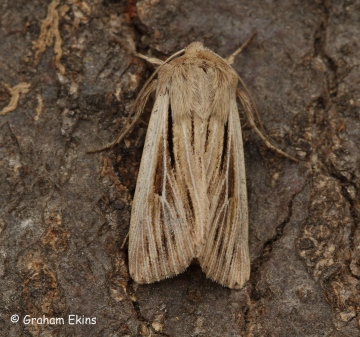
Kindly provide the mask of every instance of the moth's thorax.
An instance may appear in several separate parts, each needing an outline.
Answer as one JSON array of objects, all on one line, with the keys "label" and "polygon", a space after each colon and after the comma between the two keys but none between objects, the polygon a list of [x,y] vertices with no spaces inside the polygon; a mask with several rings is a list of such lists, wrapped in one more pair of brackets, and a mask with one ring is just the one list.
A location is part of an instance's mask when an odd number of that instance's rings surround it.
[{"label": "moth's thorax", "polygon": [[229,102],[235,99],[236,90],[238,79],[237,74],[229,64],[223,59],[204,47],[200,42],[194,42],[187,47],[184,54],[165,65],[160,69],[158,77],[158,83],[160,91],[168,93],[173,114],[174,121],[175,121],[193,114],[197,115],[200,119],[208,119],[211,115],[215,115],[225,123],[229,109]]}]

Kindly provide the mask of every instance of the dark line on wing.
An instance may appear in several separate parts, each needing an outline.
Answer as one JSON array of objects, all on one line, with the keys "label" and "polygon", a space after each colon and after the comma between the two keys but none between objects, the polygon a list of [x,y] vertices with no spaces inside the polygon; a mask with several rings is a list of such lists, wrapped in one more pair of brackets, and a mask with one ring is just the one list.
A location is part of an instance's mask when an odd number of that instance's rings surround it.
[{"label": "dark line on wing", "polygon": [[174,153],[173,134],[173,124],[172,113],[171,102],[169,102],[168,115],[168,130],[167,128],[168,134],[167,132],[168,140],[168,148],[170,159],[170,164],[173,169],[175,168],[175,157]]},{"label": "dark line on wing", "polygon": [[194,112],[191,112],[191,134],[190,143],[193,148],[194,145],[194,136],[195,138],[194,131]]},{"label": "dark line on wing", "polygon": [[[235,181],[236,172],[235,163],[235,156],[234,152],[237,150],[234,148],[234,144],[232,144],[230,151],[228,160],[229,160],[228,178],[227,180],[228,190],[228,194],[227,196],[230,200],[230,198],[234,197],[235,191],[235,185],[234,187]],[[240,183],[239,181],[238,184]]]},{"label": "dark line on wing", "polygon": [[[161,259],[165,257],[167,258],[168,256],[168,244],[165,233],[166,229],[165,227],[169,224],[166,223],[167,218],[166,215],[166,211],[162,205],[161,204],[160,211],[160,224],[159,222],[161,237],[161,242],[159,242],[159,246],[157,248],[156,246],[157,252],[157,253],[160,258]],[[162,269],[162,267],[160,264],[160,269]],[[161,273],[163,272],[162,270]]]},{"label": "dark line on wing", "polygon": [[228,146],[228,142],[229,142],[228,138],[229,134],[228,129],[228,122],[227,120],[224,126],[224,131],[223,146],[221,158],[220,167],[220,171],[222,171],[225,163],[226,161],[226,157]]},{"label": "dark line on wing", "polygon": [[216,241],[214,240],[216,243],[218,240],[219,244],[217,252],[218,256],[220,257],[223,251],[223,249],[226,249],[225,240],[227,239],[225,235],[226,235],[227,225],[226,227],[226,222],[229,215],[228,214],[228,208],[226,207],[225,211],[224,209],[223,215],[219,219],[218,223],[219,225],[217,229],[218,230],[216,234],[217,236]]},{"label": "dark line on wing", "polygon": [[189,207],[191,214],[191,218],[194,219],[194,214],[195,216],[194,209],[191,197],[190,191],[187,188],[187,198]]},{"label": "dark line on wing", "polygon": [[208,119],[206,125],[206,132],[205,147],[205,154],[208,150],[209,142],[210,130],[209,126],[210,120],[211,119]]},{"label": "dark line on wing", "polygon": [[164,149],[165,151],[163,141],[161,141],[157,144],[159,144],[158,155],[155,159],[157,163],[156,162],[156,167],[155,171],[156,173],[154,179],[154,194],[156,194],[160,196],[162,196],[163,190],[163,185],[165,177],[164,174],[164,162],[163,164],[164,156]]}]

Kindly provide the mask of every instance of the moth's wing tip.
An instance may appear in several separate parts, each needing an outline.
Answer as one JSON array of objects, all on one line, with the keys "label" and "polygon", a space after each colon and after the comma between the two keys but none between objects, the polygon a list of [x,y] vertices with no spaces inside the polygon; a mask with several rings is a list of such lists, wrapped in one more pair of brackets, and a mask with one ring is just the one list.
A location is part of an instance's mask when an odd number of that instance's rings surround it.
[{"label": "moth's wing tip", "polygon": [[232,289],[238,290],[243,288],[245,284],[249,281],[250,277],[250,270],[249,273],[247,273],[243,279],[238,282],[237,281],[231,286],[229,287]]},{"label": "moth's wing tip", "polygon": [[[206,277],[219,284],[225,287],[232,289],[238,290],[243,288],[243,287],[250,278],[250,263],[244,261],[244,263],[238,271],[231,274],[224,275],[213,270],[209,272],[209,271],[203,269],[204,273],[205,273]],[[199,265],[203,268],[201,264]]]},{"label": "moth's wing tip", "polygon": [[130,272],[130,277],[138,284],[150,284],[162,281],[168,279],[172,278],[185,272],[188,267],[189,266],[185,266],[181,271],[168,273],[169,274],[160,275],[157,277],[152,276],[148,277],[142,276],[144,275],[138,276],[140,275],[135,275]]},{"label": "moth's wing tip", "polygon": [[249,277],[244,278],[243,280],[232,282],[226,281],[224,282],[217,279],[214,279],[208,276],[206,277],[208,277],[213,281],[223,286],[233,290],[239,290],[243,288],[246,283],[249,279]]}]

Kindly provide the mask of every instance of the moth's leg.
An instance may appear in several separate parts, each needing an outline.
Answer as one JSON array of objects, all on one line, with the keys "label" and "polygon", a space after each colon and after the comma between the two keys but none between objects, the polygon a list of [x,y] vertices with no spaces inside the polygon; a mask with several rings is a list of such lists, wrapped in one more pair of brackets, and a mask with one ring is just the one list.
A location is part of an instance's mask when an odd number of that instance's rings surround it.
[{"label": "moth's leg", "polygon": [[114,35],[112,35],[115,41],[123,48],[128,51],[128,53],[136,57],[142,58],[143,59],[150,63],[157,65],[161,65],[165,62],[161,60],[156,58],[150,57],[147,56],[136,52],[135,45],[124,45],[124,44],[119,38]]},{"label": "moth's leg", "polygon": [[155,91],[157,83],[155,77],[163,65],[169,62],[174,58],[183,53],[184,53],[184,49],[183,49],[170,56],[167,60],[163,61],[159,59],[150,57],[137,53],[132,54],[149,62],[159,66],[150,77],[140,91],[135,101],[132,109],[129,115],[127,120],[126,125],[115,141],[97,149],[91,149],[86,152],[93,153],[102,151],[111,148],[115,145],[122,141],[125,137],[133,128],[139,119],[145,106],[147,100],[152,92]]},{"label": "moth's leg", "polygon": [[122,244],[120,248],[120,249],[124,249],[125,245],[128,240],[129,236],[129,232],[128,232],[124,239]]},{"label": "moth's leg", "polygon": [[100,148],[94,149],[90,149],[86,152],[91,153],[100,152],[107,149],[111,148],[115,145],[122,141],[125,137],[133,128],[136,124],[140,117],[147,101],[151,93],[155,90],[157,81],[153,79],[157,72],[155,71],[150,77],[140,91],[136,99],[128,117],[125,125],[115,141],[104,146]]},{"label": "moth's leg", "polygon": [[137,57],[138,57],[145,60],[150,63],[156,65],[163,65],[164,63],[165,62],[161,60],[156,58],[147,56],[139,53],[138,53],[133,54]]},{"label": "moth's leg", "polygon": [[289,159],[295,162],[299,162],[299,160],[292,156],[284,152],[275,146],[268,140],[267,136],[264,136],[264,135],[257,127],[253,121],[251,121],[250,124],[251,126],[257,134],[263,141],[268,148]]},{"label": "moth's leg", "polygon": [[235,58],[238,54],[242,52],[243,49],[247,47],[247,46],[253,39],[256,36],[257,32],[254,32],[237,50],[235,52],[225,59],[229,64],[233,64]]}]

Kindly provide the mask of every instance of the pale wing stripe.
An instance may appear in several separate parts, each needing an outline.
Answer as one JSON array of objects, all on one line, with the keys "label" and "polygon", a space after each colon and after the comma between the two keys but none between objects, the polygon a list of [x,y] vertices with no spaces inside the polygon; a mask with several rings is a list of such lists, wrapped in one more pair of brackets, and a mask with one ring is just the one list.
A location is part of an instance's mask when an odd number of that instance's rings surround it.
[{"label": "pale wing stripe", "polygon": [[[212,199],[210,213],[210,219],[213,219],[217,210],[217,206],[222,195],[221,191],[223,188],[224,184],[228,184],[227,180],[224,178],[219,180],[219,169],[218,171],[214,171],[212,176],[208,178],[210,179],[207,181],[212,183],[215,182],[216,184],[216,189],[212,196],[211,194]],[[227,195],[228,189],[226,186],[225,198],[227,198]],[[229,159],[226,167],[227,171],[229,167]],[[212,156],[212,152],[214,151],[211,151],[211,158]],[[216,123],[216,126],[218,126],[218,123]],[[229,145],[227,147],[229,150]],[[220,162],[217,164],[220,165]],[[214,222],[209,222],[212,223],[216,223]],[[222,169],[225,170],[225,168]]]},{"label": "pale wing stripe", "polygon": [[[142,180],[144,182],[139,186],[139,190],[134,199],[135,202],[132,213],[132,223],[134,223],[133,229],[136,229],[135,233],[132,237],[132,240],[135,240],[135,250],[142,249],[142,259],[141,261],[136,257],[140,254],[136,251],[132,251],[135,255],[136,271],[137,275],[144,273],[145,277],[159,279],[159,272],[157,263],[152,263],[153,266],[150,265],[150,260],[151,256],[157,257],[155,236],[152,234],[153,232],[149,217],[150,212],[149,209],[150,206],[155,207],[151,202],[150,194],[152,190],[141,191],[140,189],[146,187],[151,186],[152,173],[155,169],[156,161],[152,160],[156,155],[158,149],[156,145],[161,135],[158,131],[163,120],[161,116],[162,109],[167,106],[168,100],[165,95],[164,99],[158,98],[154,105],[151,127],[148,131],[144,152],[150,160],[150,165],[142,159],[140,172],[138,180]],[[146,244],[146,237],[148,240],[149,252],[145,252]],[[137,238],[141,237],[141,241]],[[142,261],[143,265],[139,265]],[[144,210],[144,205],[146,206]]]},{"label": "pale wing stripe", "polygon": [[[176,225],[171,228],[173,229],[175,238],[179,238],[180,240],[175,241],[178,245],[178,247],[175,247],[175,251],[180,252],[180,254],[177,254],[179,259],[181,259],[183,263],[186,263],[186,257],[185,253],[181,254],[182,251],[183,252],[188,252],[189,250],[184,245],[185,238],[183,238],[184,235],[182,231],[180,231],[180,227],[178,223]],[[174,211],[171,207],[170,204],[166,202],[164,205],[166,205],[169,209],[169,210],[173,215],[172,217],[175,222],[177,218],[175,214],[174,215]],[[185,218],[181,217],[180,216],[180,220],[182,224],[185,224]],[[175,265],[174,264],[174,268],[177,269]]]},{"label": "pale wing stripe", "polygon": [[[237,187],[237,191],[236,195],[238,196],[240,204],[240,209],[238,213],[237,211],[237,216],[240,216],[241,226],[239,227],[241,230],[241,234],[247,234],[248,219],[247,204],[247,195],[245,175],[245,167],[244,163],[243,152],[238,150],[243,148],[242,139],[241,128],[234,127],[236,124],[236,118],[239,118],[237,108],[234,106],[230,113],[231,122],[233,130],[235,143],[235,150],[238,151],[238,155],[234,157],[236,161],[235,165],[239,168],[237,171],[238,172]],[[242,240],[242,242],[247,242],[247,237],[246,240]]]},{"label": "pale wing stripe", "polygon": [[[177,183],[172,176],[168,175],[167,176],[168,181],[169,179],[169,184],[171,188],[172,196],[174,201],[177,206],[175,211],[177,210],[180,216],[180,218],[182,221],[186,221],[187,218],[181,203],[181,200],[176,192],[176,191],[173,186],[176,185],[177,185]],[[177,217],[174,213],[174,219],[178,218]],[[179,230],[178,226],[177,225],[176,230]]]},{"label": "pale wing stripe", "polygon": [[242,141],[241,128],[236,127],[239,124],[237,108],[232,105],[230,113],[230,117],[233,137],[235,143],[234,148],[238,155],[234,156],[235,164],[238,169],[238,176],[236,180],[237,184],[233,187],[236,188],[235,195],[238,199],[240,208],[234,213],[234,224],[238,223],[238,226],[234,227],[233,240],[240,240],[229,245],[229,247],[234,247],[232,258],[232,265],[229,260],[229,283],[235,286],[237,281],[241,285],[247,280],[250,269],[249,268],[249,255],[247,243],[248,241],[247,224],[248,226],[247,209],[246,184],[245,178],[245,171],[243,154],[240,149],[242,149]]},{"label": "pale wing stripe", "polygon": [[[158,205],[159,209],[156,213],[157,218],[154,221],[156,232],[156,237],[158,244],[158,248],[160,252],[159,255],[156,251],[157,260],[159,261],[160,270],[161,269],[159,274],[162,275],[165,273],[168,273],[165,256],[164,248],[162,242],[163,241],[162,236],[162,227],[163,221],[161,217],[160,207],[162,207],[162,203],[159,196],[156,195],[154,196],[157,202],[157,207]],[[154,263],[155,265],[158,263]]]},{"label": "pale wing stripe", "polygon": [[[137,235],[135,236],[137,241],[136,247],[141,247],[143,251],[143,257],[147,256],[146,255],[145,248],[146,247],[145,242],[144,236],[145,232],[144,230],[142,231],[140,230],[140,226],[136,228],[138,229],[136,233]],[[139,269],[138,265],[139,259],[135,258],[136,264],[137,269],[136,270],[138,276],[141,266]],[[140,240],[141,237],[141,242],[139,242]],[[134,253],[136,253],[135,251]]]},{"label": "pale wing stripe", "polygon": [[[220,197],[221,197],[221,190],[222,190],[225,183],[226,183],[225,179],[221,179],[218,183],[214,194],[212,199],[210,211],[209,223],[214,224],[217,222],[213,221],[213,220],[215,217],[217,209],[216,205],[218,205]],[[215,227],[217,226],[212,226]]]},{"label": "pale wing stripe", "polygon": [[[249,275],[250,271],[249,257],[248,242],[248,222],[246,186],[245,175],[245,171],[244,164],[241,159],[242,152],[237,158],[237,165],[243,169],[238,171],[243,173],[243,175],[239,177],[238,186],[238,197],[240,201],[240,206],[241,208],[237,215],[241,224],[238,235],[241,236],[241,241],[238,243],[236,261],[240,259],[242,268],[240,268],[240,283],[245,282]],[[241,128],[239,131],[236,127],[234,130],[237,149],[243,146],[242,141]],[[231,115],[232,119],[236,118],[238,115],[236,117],[237,110],[233,109]],[[237,255],[240,254],[240,257]]]},{"label": "pale wing stripe", "polygon": [[[155,158],[158,148],[156,145],[162,133],[158,132],[162,123],[167,123],[160,117],[164,116],[164,109],[165,111],[165,116],[166,116],[168,104],[169,104],[169,100],[168,95],[164,95],[164,99],[159,101],[163,103],[159,107],[158,111],[156,111],[158,118],[156,118],[156,127],[155,137],[153,137],[155,144],[151,146],[153,158]],[[145,219],[147,219],[147,225],[149,236],[148,234],[149,240],[149,248],[150,252],[149,261],[151,256],[158,257],[158,253],[156,249],[156,237],[153,233],[151,221],[145,214]],[[158,281],[159,277],[158,267],[156,263],[152,263],[154,266],[154,271],[155,277]],[[160,214],[158,214],[157,224],[160,224],[161,222]],[[161,239],[159,243],[159,247],[163,252],[163,248],[161,244]],[[156,160],[152,160],[153,166],[155,162],[156,164]],[[150,263],[149,264],[149,269],[151,268]],[[149,271],[149,275],[153,274]],[[148,171],[152,173],[152,170]],[[160,226],[155,226],[156,228]],[[150,176],[148,173],[148,177]],[[139,206],[142,207],[142,205]]]},{"label": "pale wing stripe", "polygon": [[[225,162],[221,171],[219,166],[210,173],[208,182],[211,183],[217,175],[226,180],[218,179],[217,184],[209,187],[212,193],[217,195],[211,199],[210,218],[209,226],[211,226],[200,262],[207,276],[219,282],[224,285],[237,288],[241,287],[248,278],[249,274],[249,262],[247,242],[247,206],[245,172],[243,160],[241,130],[239,116],[234,116],[237,113],[236,102],[231,102],[228,120],[228,132],[227,147],[224,160]],[[209,153],[213,150],[213,156],[221,156],[220,147],[217,153],[215,148],[209,149]],[[234,180],[229,180],[230,176],[233,176]],[[213,194],[208,196],[211,198]]]},{"label": "pale wing stripe", "polygon": [[[219,260],[225,262],[225,266],[219,265],[216,275],[219,277],[218,275],[221,271],[224,277],[226,276],[230,267],[229,263],[231,262],[231,258],[226,258],[226,256],[229,256],[229,250],[233,249],[234,240],[235,238],[234,231],[237,227],[233,220],[237,220],[232,218],[232,214],[231,207],[234,203],[230,200],[227,204],[226,230],[223,234],[223,240],[222,251]],[[227,151],[226,161],[227,159],[226,167],[226,171],[229,172],[231,155],[232,147],[231,147],[233,143],[231,135],[232,130],[231,128],[232,126],[231,123],[227,126],[229,127],[228,134],[229,134]],[[229,186],[229,181],[227,178],[225,186],[226,186],[225,195],[228,196]],[[238,240],[241,238],[237,238]]]},{"label": "pale wing stripe", "polygon": [[[233,208],[237,206],[234,202],[238,200],[234,200],[230,201],[228,210],[227,223],[227,230],[224,234],[224,239],[226,239],[222,247],[221,260],[224,260],[224,265],[219,267],[216,273],[217,278],[221,271],[222,275],[221,282],[225,282],[227,277],[230,275],[231,267],[235,267],[233,261],[237,261],[233,255],[234,251],[237,251],[238,240],[244,240],[241,237],[238,229],[243,227],[244,224],[241,221],[238,216],[241,211],[241,207],[232,211]],[[233,128],[236,124],[233,120],[233,110],[231,108],[229,118],[229,135],[233,134],[235,136],[228,139],[231,142],[234,138],[233,151],[239,151],[237,142],[239,134]],[[234,181],[236,191],[234,191],[234,197],[238,196],[240,202],[240,174],[241,167],[240,160],[240,156],[233,155],[234,165],[236,165],[238,174]],[[232,148],[230,144],[227,154],[227,171],[229,168]],[[228,195],[229,182],[227,180],[226,189]]]},{"label": "pale wing stripe", "polygon": [[[210,252],[207,256],[207,260],[205,261],[208,266],[207,267],[207,273],[213,278],[214,269],[215,271],[218,267],[219,262],[220,264],[220,260],[218,256],[218,252],[221,241],[219,240],[217,240],[215,245],[214,250],[210,250]],[[223,227],[225,221],[223,216],[223,220],[219,223],[219,227]],[[209,238],[213,239],[214,237],[212,236]],[[224,210],[220,211],[223,212]]]},{"label": "pale wing stripe", "polygon": [[[143,265],[144,271],[146,275],[151,275],[152,273],[148,256],[151,256],[151,247],[149,247],[150,251],[149,252],[145,251],[146,243],[145,234],[145,230],[141,231],[142,242],[140,243],[143,249]],[[155,273],[157,274],[157,269],[156,267]],[[147,222],[147,218],[145,221]]]},{"label": "pale wing stripe", "polygon": [[[221,179],[218,184],[218,187],[215,194],[216,198],[212,204],[211,214],[211,218],[213,218],[213,213],[214,215],[217,210],[217,206],[219,202],[219,200],[222,194],[221,191],[225,183],[225,196],[224,203],[226,199],[227,201],[228,191],[228,182],[225,175],[225,178]],[[227,159],[226,172],[228,172],[230,163],[229,152],[230,147],[231,143],[229,138],[228,142],[229,144],[227,148]],[[214,177],[213,177],[209,180],[212,181],[213,181]],[[216,224],[216,222],[213,223]],[[215,227],[217,226],[212,226]]]},{"label": "pale wing stripe", "polygon": [[217,124],[216,122],[215,127],[212,133],[211,142],[209,142],[209,146],[208,148],[210,149],[210,153],[209,154],[207,150],[206,152],[207,158],[206,168],[206,172],[209,173],[209,168],[211,163],[212,157],[213,159],[212,153],[213,155],[214,143],[215,145],[218,141],[215,142],[215,139],[217,139],[217,135],[218,123]]},{"label": "pale wing stripe", "polygon": [[[225,216],[223,216],[224,210],[227,206],[227,202],[224,202],[218,213],[218,215],[215,220],[213,224],[220,224],[217,226],[212,226],[212,228],[210,232],[208,237],[208,241],[214,242],[215,240],[215,248],[213,245],[209,245],[209,243],[206,247],[205,253],[206,259],[206,264],[208,264],[208,273],[210,274],[212,271],[214,267],[214,263],[215,263],[215,265],[218,260],[218,250],[220,243],[219,237],[225,220]],[[215,235],[217,228],[218,230],[218,236],[216,242],[215,239]],[[221,223],[219,223],[220,219],[221,216],[223,219]]]},{"label": "pale wing stripe", "polygon": [[[181,211],[177,213],[183,213],[181,204],[178,204],[179,199],[176,198],[177,193],[173,188],[176,181],[172,180],[168,171],[168,167],[166,159],[167,158],[164,154],[163,159],[164,174],[162,192],[162,203],[163,213],[166,214],[166,207],[171,216],[169,220],[172,224],[172,230],[176,231],[175,235],[183,235],[179,231],[179,225],[174,223],[177,219],[177,214],[176,209]],[[167,227],[165,221],[166,234],[167,240],[168,253],[170,257],[173,264],[173,268],[177,274],[179,271],[177,266],[175,253],[180,251],[181,252],[184,248],[181,243],[181,247],[173,247],[173,242],[171,239],[170,226],[170,222]],[[174,210],[166,200],[166,185],[168,181],[171,189],[173,199],[175,203],[175,208]],[[167,128],[163,128],[163,149],[166,154],[169,150],[167,146]],[[166,119],[166,123],[168,123],[168,116]],[[180,218],[182,223],[184,219]],[[179,256],[180,254],[176,254]]]},{"label": "pale wing stripe", "polygon": [[[161,273],[161,268],[159,267],[161,266],[156,263],[152,263],[154,266],[154,271],[149,270],[149,275],[154,274],[156,280],[158,280]],[[156,225],[152,227],[154,227],[156,232],[160,233],[157,235],[160,249],[161,249],[161,254],[163,251],[161,243],[161,229],[160,225]],[[159,212],[154,212],[156,218],[153,220],[155,224],[161,224],[161,213]],[[146,258],[150,260],[151,256],[153,256],[159,258],[157,251],[153,247],[154,251],[151,253],[150,251],[150,256]],[[148,234],[149,237],[152,237],[155,243],[155,247],[156,247],[156,233],[150,232]],[[152,207],[158,207],[159,201],[158,202],[158,198],[155,194],[154,199],[154,203]],[[147,218],[148,228],[151,228],[151,218]],[[151,268],[150,264],[148,268]],[[150,211],[148,210],[147,215]],[[166,268],[166,266],[163,267]]]},{"label": "pale wing stripe", "polygon": [[[224,187],[227,182],[224,178],[218,182],[216,190],[214,194],[215,197],[211,205],[210,214],[210,218],[211,230],[209,233],[208,241],[215,241],[215,234],[218,230],[218,235],[215,248],[211,245],[207,243],[205,251],[205,256],[209,256],[209,268],[208,266],[209,274],[213,270],[214,266],[214,262],[216,262],[218,251],[219,246],[222,241],[218,239],[221,235],[222,230],[219,229],[224,226],[225,217],[222,213],[227,212],[223,209],[227,206],[227,193],[224,200],[220,203],[220,197],[224,194],[220,192]],[[221,225],[219,222],[221,215],[223,218]]]},{"label": "pale wing stripe", "polygon": [[[171,254],[168,255],[171,255],[171,259],[173,263],[173,268],[177,274],[178,273],[181,271],[177,268],[178,263],[176,263],[176,255],[173,253],[181,251],[179,248],[175,247],[173,247],[173,242],[171,239],[171,234],[169,230],[171,228],[168,226],[166,233],[167,239],[169,243],[168,245],[168,249],[171,250]],[[169,208],[169,204],[167,203],[166,204]],[[174,220],[177,218],[173,218]]]},{"label": "pale wing stripe", "polygon": [[[229,278],[229,282],[230,284],[234,284],[238,274],[240,273],[240,283],[244,283],[244,268],[240,267],[242,266],[236,263],[232,263],[228,275],[230,276]],[[237,261],[241,261],[241,264],[244,265],[243,256],[244,258],[243,249],[243,244],[239,245],[237,245],[236,250],[233,256],[232,260],[236,262]]]},{"label": "pale wing stripe", "polygon": [[[213,256],[210,270],[212,271],[213,266],[214,266],[213,262],[216,260],[220,262],[224,260],[225,251],[227,242],[224,241],[228,238],[228,231],[230,226],[228,224],[228,218],[225,216],[229,213],[228,207],[229,203],[225,201],[228,195],[228,181],[226,178],[225,183],[225,196],[223,204],[219,215],[215,221],[211,232],[210,239],[214,241],[215,231],[218,228],[218,235],[217,240],[216,249],[211,255]],[[229,134],[227,151],[226,160],[226,172],[228,172],[230,164],[231,141],[230,132]],[[222,263],[217,263],[217,268],[215,267],[215,278],[217,278],[219,272],[222,268]],[[220,214],[223,214],[224,210],[224,207],[226,207],[225,215],[223,216],[223,220],[220,227],[218,224]],[[215,254],[218,253],[218,247],[222,241],[221,253],[216,257]],[[224,232],[224,224],[227,223],[227,225]],[[214,207],[214,211],[219,208]],[[210,249],[210,245],[208,245],[208,249]],[[217,203],[214,204],[216,207]]]},{"label": "pale wing stripe", "polygon": [[182,127],[184,138],[185,145],[186,159],[191,178],[193,193],[194,191],[197,207],[201,212],[201,204],[199,200],[198,192],[197,192],[195,179],[192,170],[192,165],[190,161],[189,147],[188,145],[189,143],[186,131],[185,125],[186,124],[182,123]]},{"label": "pale wing stripe", "polygon": [[[167,127],[162,127],[163,152],[164,150],[163,161],[163,167],[164,171],[163,178],[163,182],[162,195],[160,199],[161,201],[161,205],[164,218],[163,222],[161,222],[161,214],[159,210],[159,218],[160,218],[158,223],[163,225],[163,231],[166,237],[167,243],[167,250],[168,258],[169,256],[173,262],[174,259],[173,254],[172,243],[169,237],[169,219],[164,203],[166,200],[166,177],[168,173],[168,169],[166,161],[167,145],[166,139]],[[162,262],[163,270],[162,275],[168,275],[170,271],[167,266],[167,261],[165,257],[164,247],[162,241],[161,235],[160,234],[159,239],[158,245],[161,250],[161,254],[160,259]],[[162,114],[166,118],[161,118],[164,125],[168,125],[168,117],[169,97],[166,93],[166,104],[164,105]],[[170,212],[171,212],[171,207],[168,207]],[[159,229],[162,228],[158,225]]]},{"label": "pale wing stripe", "polygon": [[[223,248],[225,255],[223,258],[224,262],[224,268],[219,268],[218,272],[222,271],[223,277],[222,279],[224,283],[229,274],[230,276],[230,270],[232,266],[233,265],[234,265],[233,261],[236,261],[233,254],[234,250],[237,250],[237,242],[234,240],[239,241],[237,240],[241,239],[237,234],[237,228],[236,224],[238,220],[238,218],[235,214],[235,218],[231,217],[232,214],[229,214],[227,218],[227,228],[229,229],[230,233],[226,233],[224,237],[228,239],[226,243],[224,242]],[[230,204],[229,210],[231,213],[231,206]]]},{"label": "pale wing stripe", "polygon": [[[172,190],[175,203],[178,205],[177,209],[180,215],[181,215],[180,218],[182,221],[187,221],[187,216],[185,212],[184,213],[184,209],[181,204],[181,200],[179,197],[178,192],[177,194],[173,187],[173,184],[170,182],[171,190]],[[169,177],[169,182],[175,179],[170,176]],[[176,229],[180,234],[179,229],[181,228],[177,228],[176,226]],[[174,183],[175,184],[177,184],[175,180]]]},{"label": "pale wing stripe", "polygon": [[[167,161],[166,163],[167,156],[165,155],[163,155],[163,166],[164,170],[163,175],[163,182],[162,191],[163,201],[166,197],[166,177],[168,176],[167,165]],[[166,154],[168,150],[167,145],[167,138],[168,126],[163,128],[163,145],[164,153]],[[168,123],[168,111],[166,111],[166,122],[165,120],[166,126]],[[169,104],[169,100],[167,106],[169,110],[169,108],[170,102]]]},{"label": "pale wing stripe", "polygon": [[[148,260],[146,259],[145,261],[145,257],[150,254],[148,254],[145,250],[146,245],[145,242],[145,229],[143,230],[142,231],[140,226],[136,226],[136,235],[134,236],[136,241],[135,245],[136,247],[140,247],[141,250],[142,248],[142,252],[143,260],[142,258],[143,264],[144,265],[139,265],[139,259],[137,258],[134,259],[135,263],[135,266],[136,274],[138,274],[144,269],[145,274],[148,274],[149,272]],[[136,254],[137,254],[137,251],[132,252]]]},{"label": "pale wing stripe", "polygon": [[[194,253],[192,248],[191,245],[185,243],[190,243],[189,238],[183,238],[184,234],[183,231],[180,230],[180,226],[175,226],[174,229],[176,237],[180,238],[180,236],[182,240],[179,240],[180,246],[178,250],[180,252],[185,252],[188,254],[178,254],[180,258],[181,258],[183,263],[186,263],[186,256],[189,255],[194,256]],[[173,195],[174,201],[177,206],[177,210],[179,214],[179,217],[183,223],[187,225],[188,218],[186,212],[185,214],[185,209],[181,204],[181,200],[178,193],[177,194],[173,187],[176,183],[177,184],[175,179],[173,175],[171,177],[168,173],[167,177],[169,181],[169,185],[171,186],[171,190]],[[173,218],[176,219],[176,217]]]},{"label": "pale wing stripe", "polygon": [[218,261],[217,268],[214,274],[214,279],[219,279],[220,277],[220,273],[224,275],[227,271],[227,267],[226,265],[228,261],[227,261],[226,257],[230,238],[231,232],[231,228],[229,218],[229,214],[231,211],[229,208],[229,204],[227,201],[225,216],[221,228],[221,235],[218,236],[223,239],[218,241],[222,241],[221,252],[218,257]]},{"label": "pale wing stripe", "polygon": [[[166,160],[167,156],[163,154],[163,183],[162,190],[161,205],[164,218],[163,228],[165,236],[166,236],[165,240],[167,240],[167,253],[170,258],[172,262],[174,267],[175,267],[174,257],[173,252],[172,241],[170,240],[169,229],[171,218],[176,219],[174,215],[168,219],[167,218],[168,214],[166,210],[165,204],[167,204],[171,216],[172,211],[166,201],[166,184],[168,173],[168,169]],[[167,137],[166,133],[168,132],[168,119],[169,99],[168,100],[167,108],[164,112],[166,119],[165,124],[167,127],[164,127],[162,131],[163,133],[163,148],[164,154],[167,154]],[[162,258],[163,262],[165,274],[168,274],[167,269],[165,264],[166,258]],[[161,246],[162,250],[163,252],[163,246]]]}]

